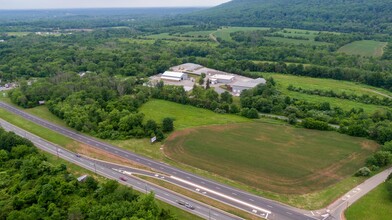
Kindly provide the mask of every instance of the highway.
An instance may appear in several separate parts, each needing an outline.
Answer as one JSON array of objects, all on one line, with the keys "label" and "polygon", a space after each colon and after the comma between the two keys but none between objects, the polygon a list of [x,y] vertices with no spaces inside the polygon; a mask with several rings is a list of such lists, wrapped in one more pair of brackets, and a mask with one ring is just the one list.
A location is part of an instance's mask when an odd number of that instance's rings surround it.
[{"label": "highway", "polygon": [[[33,142],[35,146],[47,152],[57,156],[77,165],[87,169],[105,177],[116,180],[125,185],[130,186],[134,189],[143,193],[154,192],[156,198],[170,204],[180,208],[191,213],[199,216],[205,219],[220,220],[239,220],[241,218],[209,206],[155,185],[129,175],[126,170],[127,170],[133,173],[155,177],[154,173],[143,171],[144,170],[133,169],[126,167],[111,165],[109,163],[105,163],[88,158],[76,156],[76,154],[45,140],[7,122],[1,119],[0,120],[0,126],[4,128],[7,131],[12,131],[18,135],[28,139]],[[190,209],[177,203],[177,201],[183,201],[192,205],[195,209]],[[126,181],[120,180],[120,176],[126,178]]]},{"label": "highway", "polygon": [[193,174],[171,166],[162,162],[158,162],[140,155],[130,152],[109,144],[79,133],[72,130],[52,123],[18,109],[4,102],[0,102],[0,107],[5,109],[26,119],[77,141],[122,157],[151,168],[157,172],[162,173],[169,177],[182,183],[194,188],[194,190],[199,189],[204,191],[209,196],[214,198],[217,200],[261,217],[268,219],[291,220],[300,220],[323,219],[326,213],[318,213],[316,216],[313,212],[297,209],[268,199],[253,195],[249,193]]}]

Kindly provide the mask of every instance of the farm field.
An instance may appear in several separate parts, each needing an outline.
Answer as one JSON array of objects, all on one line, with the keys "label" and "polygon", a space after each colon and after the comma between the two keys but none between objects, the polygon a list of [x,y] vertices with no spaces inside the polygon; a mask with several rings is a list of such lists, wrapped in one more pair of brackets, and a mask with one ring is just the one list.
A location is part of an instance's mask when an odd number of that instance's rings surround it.
[{"label": "farm field", "polygon": [[232,33],[242,31],[251,31],[262,30],[266,30],[270,28],[256,27],[226,27],[218,29],[214,32],[211,33],[218,38],[218,37],[226,41],[232,41],[232,39],[230,35]]},{"label": "farm field", "polygon": [[160,123],[164,117],[169,117],[175,119],[174,124],[176,130],[192,127],[205,125],[224,124],[246,122],[250,122],[251,120],[246,118],[234,115],[228,114],[218,114],[208,110],[194,107],[189,105],[184,105],[167,101],[161,100],[151,100],[143,105],[139,110],[145,114],[145,120],[152,119]]},{"label": "farm field", "polygon": [[289,38],[279,37],[265,37],[265,39],[266,39],[277,42],[284,43],[299,45],[300,44],[306,44],[318,46],[323,45],[328,45],[329,43],[324,42],[320,42],[312,40],[293,39]]},{"label": "farm field", "polygon": [[252,187],[282,194],[304,194],[320,190],[332,185],[348,177],[361,167],[368,154],[376,150],[378,146],[375,142],[360,138],[351,137],[333,132],[327,132],[303,129],[282,125],[275,125],[267,123],[255,122],[227,125],[202,127],[183,130],[174,133],[165,141],[164,151],[169,158],[216,174]]},{"label": "farm field", "polygon": [[290,85],[293,85],[295,87],[300,87],[304,89],[308,89],[313,90],[317,89],[322,90],[332,90],[337,93],[344,93],[349,94],[364,95],[375,96],[381,99],[386,98],[392,98],[392,93],[386,90],[380,88],[372,87],[367,85],[359,84],[353,82],[333,80],[334,79],[326,79],[297,76],[287,74],[265,73],[260,73],[264,78],[273,77],[277,84],[278,88],[282,93],[296,98],[318,103],[325,102],[330,102],[332,106],[336,106],[340,107],[345,110],[349,110],[352,108],[362,108],[368,112],[372,112],[376,111],[380,109],[385,109],[388,107],[361,103],[353,101],[329,97],[323,97],[315,95],[310,95],[292,91],[290,91],[286,88]]},{"label": "farm field", "polygon": [[[216,30],[206,31],[200,31],[188,32],[180,34],[174,34],[164,33],[146,36],[147,39],[162,39],[169,40],[192,41],[215,41],[211,36],[227,41],[233,41],[230,35],[232,33],[242,31],[246,32],[249,31],[263,30],[267,30],[270,28],[262,27],[223,27]],[[319,42],[314,40],[316,36],[321,32],[317,31],[314,31],[295,29],[284,29],[273,33],[278,34],[285,36],[283,37],[278,37],[274,36],[264,37],[269,40],[283,43],[296,44],[307,44],[319,46],[322,45],[329,45],[330,43],[323,42]],[[307,39],[293,39],[289,37],[298,37],[309,38]],[[331,31],[327,33],[332,33]]]},{"label": "farm field", "polygon": [[345,215],[347,220],[387,220],[391,219],[392,213],[392,201],[389,197],[386,186],[385,184],[382,184],[363,197],[351,206],[346,210]]},{"label": "farm field", "polygon": [[344,53],[351,55],[357,55],[371,57],[381,57],[383,54],[383,49],[387,46],[387,42],[382,42],[371,40],[365,40],[361,41],[356,41],[343,46],[337,52]]}]

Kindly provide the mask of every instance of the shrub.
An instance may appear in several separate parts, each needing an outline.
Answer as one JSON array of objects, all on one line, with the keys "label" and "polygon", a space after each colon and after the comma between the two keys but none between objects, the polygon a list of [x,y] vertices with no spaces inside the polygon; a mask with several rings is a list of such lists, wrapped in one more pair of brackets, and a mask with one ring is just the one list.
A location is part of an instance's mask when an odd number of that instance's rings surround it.
[{"label": "shrub", "polygon": [[367,167],[363,167],[359,169],[355,174],[355,176],[370,176],[371,172],[371,170]]}]

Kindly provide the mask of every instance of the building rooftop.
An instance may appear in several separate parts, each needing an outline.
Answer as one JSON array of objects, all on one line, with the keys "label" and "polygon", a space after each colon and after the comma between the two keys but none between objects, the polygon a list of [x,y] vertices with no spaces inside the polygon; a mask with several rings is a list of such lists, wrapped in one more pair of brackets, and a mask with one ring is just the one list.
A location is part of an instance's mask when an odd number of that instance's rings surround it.
[{"label": "building rooftop", "polygon": [[228,80],[232,80],[235,76],[230,75],[216,74],[212,76],[211,77],[211,78],[220,79]]},{"label": "building rooftop", "polygon": [[176,66],[172,67],[171,69],[175,71],[187,71],[192,72],[201,68],[202,68],[204,67],[198,64],[190,63],[186,63]]},{"label": "building rooftop", "polygon": [[169,77],[180,78],[185,74],[180,72],[165,71],[162,75],[162,77]]},{"label": "building rooftop", "polygon": [[258,79],[254,79],[249,81],[239,81],[232,84],[232,86],[237,86],[242,87],[253,88],[257,86],[259,84],[265,84],[266,82],[267,81],[263,78],[256,78]]}]

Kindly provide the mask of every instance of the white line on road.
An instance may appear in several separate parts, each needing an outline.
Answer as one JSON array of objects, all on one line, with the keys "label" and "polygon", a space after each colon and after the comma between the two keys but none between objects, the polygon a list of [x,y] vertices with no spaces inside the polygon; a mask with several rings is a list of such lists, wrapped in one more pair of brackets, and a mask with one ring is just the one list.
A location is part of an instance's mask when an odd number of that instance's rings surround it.
[{"label": "white line on road", "polygon": [[234,198],[226,195],[209,189],[204,187],[182,179],[174,176],[170,176],[171,178],[176,180],[187,184],[192,186],[196,188],[199,188],[206,191],[219,196],[227,199],[252,208],[267,213],[267,214],[271,214],[271,212],[270,211],[254,205],[248,203]]}]

